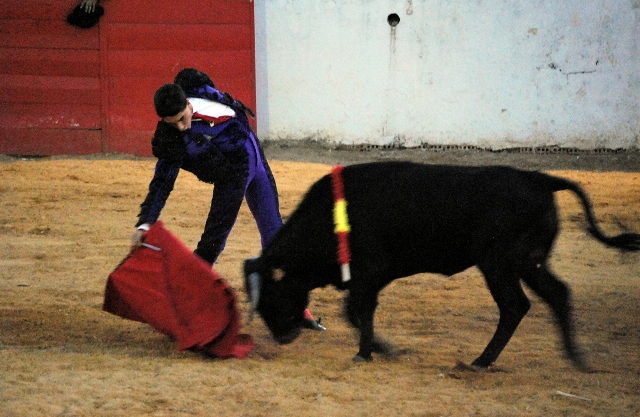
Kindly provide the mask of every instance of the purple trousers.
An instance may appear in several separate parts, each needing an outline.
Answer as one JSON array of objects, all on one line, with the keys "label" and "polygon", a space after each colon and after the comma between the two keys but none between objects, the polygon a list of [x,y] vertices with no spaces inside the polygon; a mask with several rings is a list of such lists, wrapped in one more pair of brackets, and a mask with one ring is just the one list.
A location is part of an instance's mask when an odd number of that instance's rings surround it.
[{"label": "purple trousers", "polygon": [[279,210],[279,200],[275,181],[269,166],[255,138],[252,133],[242,148],[236,151],[244,153],[246,158],[245,170],[239,169],[237,178],[232,181],[225,181],[214,186],[210,210],[204,230],[195,252],[199,256],[211,264],[215,262],[225,246],[228,237],[235,223],[244,198],[256,222],[260,235],[263,248],[271,240],[282,225],[282,220]]}]

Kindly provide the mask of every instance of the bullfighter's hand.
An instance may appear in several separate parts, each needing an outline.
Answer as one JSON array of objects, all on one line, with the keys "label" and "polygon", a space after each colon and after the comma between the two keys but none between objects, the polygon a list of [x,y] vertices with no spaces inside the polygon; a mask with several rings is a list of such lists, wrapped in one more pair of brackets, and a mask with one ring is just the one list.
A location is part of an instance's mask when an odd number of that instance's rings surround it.
[{"label": "bullfighter's hand", "polygon": [[80,6],[85,12],[90,13],[94,12],[95,11],[95,7],[98,1],[99,0],[83,0],[80,5]]},{"label": "bullfighter's hand", "polygon": [[143,241],[143,234],[146,232],[143,230],[139,230],[139,229],[135,231],[131,237],[131,248],[132,250],[137,248],[141,246]]}]

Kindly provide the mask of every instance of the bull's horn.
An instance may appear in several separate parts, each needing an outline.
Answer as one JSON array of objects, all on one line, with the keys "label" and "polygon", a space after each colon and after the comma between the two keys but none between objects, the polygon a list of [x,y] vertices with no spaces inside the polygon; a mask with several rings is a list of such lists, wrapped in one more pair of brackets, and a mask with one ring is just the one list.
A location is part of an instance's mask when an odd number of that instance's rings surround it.
[{"label": "bull's horn", "polygon": [[261,285],[261,276],[256,272],[254,272],[249,275],[247,279],[249,294],[251,305],[251,312],[250,321],[253,317],[253,313],[257,310],[259,300]]}]

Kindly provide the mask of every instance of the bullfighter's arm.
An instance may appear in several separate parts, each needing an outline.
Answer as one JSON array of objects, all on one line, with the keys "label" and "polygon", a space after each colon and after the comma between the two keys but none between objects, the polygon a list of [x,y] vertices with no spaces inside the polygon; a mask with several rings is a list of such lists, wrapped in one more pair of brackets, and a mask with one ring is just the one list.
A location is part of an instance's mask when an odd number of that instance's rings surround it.
[{"label": "bullfighter's arm", "polygon": [[137,227],[145,223],[152,224],[157,220],[172,190],[180,170],[180,165],[175,162],[169,162],[160,158],[156,165],[154,176],[150,183],[148,193],[145,199],[141,205],[141,210],[138,217]]}]

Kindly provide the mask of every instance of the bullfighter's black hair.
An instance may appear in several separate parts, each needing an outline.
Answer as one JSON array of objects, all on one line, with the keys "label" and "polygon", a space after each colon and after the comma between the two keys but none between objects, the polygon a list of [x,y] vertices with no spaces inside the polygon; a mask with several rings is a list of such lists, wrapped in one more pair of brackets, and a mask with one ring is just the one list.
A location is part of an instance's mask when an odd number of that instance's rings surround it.
[{"label": "bullfighter's black hair", "polygon": [[154,104],[157,115],[162,118],[167,117],[174,116],[183,111],[187,105],[187,99],[184,91],[178,84],[165,84],[157,90],[154,96]]}]

